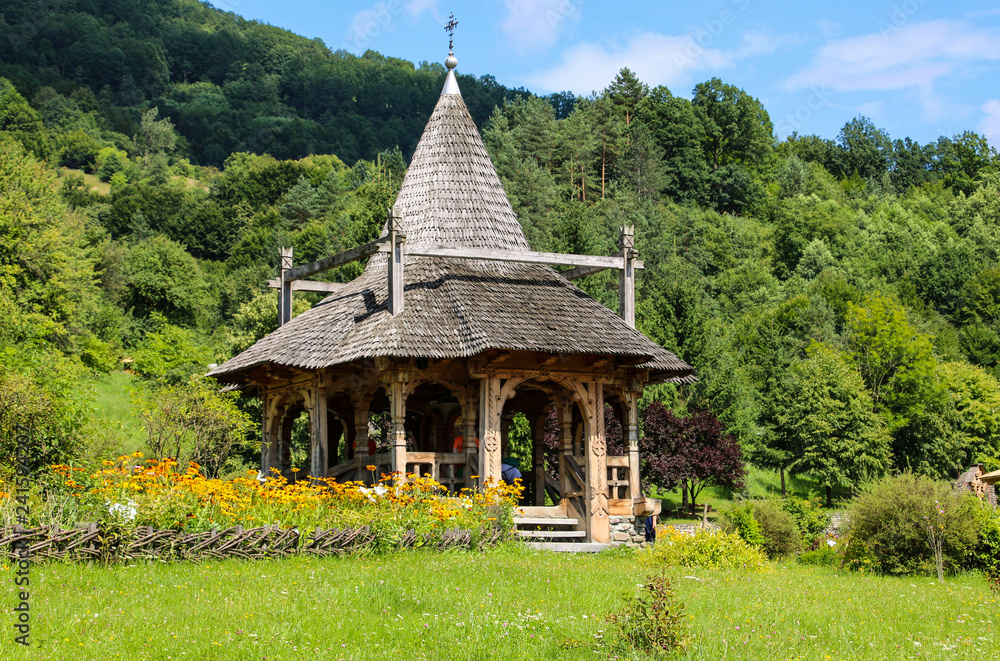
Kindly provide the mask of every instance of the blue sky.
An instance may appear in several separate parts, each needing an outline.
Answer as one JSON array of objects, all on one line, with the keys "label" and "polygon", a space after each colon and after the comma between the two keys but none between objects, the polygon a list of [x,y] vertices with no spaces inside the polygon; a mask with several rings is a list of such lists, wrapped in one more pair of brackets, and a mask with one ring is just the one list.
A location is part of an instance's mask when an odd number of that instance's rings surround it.
[{"label": "blue sky", "polygon": [[584,95],[606,87],[620,67],[631,67],[647,85],[666,85],[674,94],[690,98],[693,85],[716,76],[762,100],[781,138],[794,131],[834,138],[845,122],[862,113],[896,138],[910,137],[923,143],[971,129],[984,134],[1000,148],[1000,11],[994,2],[939,2],[931,0],[841,0],[837,2],[765,2],[761,0],[707,0],[699,3],[656,0],[633,0],[629,3],[600,0],[484,0],[446,3],[442,0],[212,0],[214,6],[324,41],[328,47],[361,54],[367,49],[413,61],[442,61],[447,54],[447,36],[443,28],[450,12],[456,13],[455,50],[461,73],[492,74],[500,83],[542,94],[565,90]]}]

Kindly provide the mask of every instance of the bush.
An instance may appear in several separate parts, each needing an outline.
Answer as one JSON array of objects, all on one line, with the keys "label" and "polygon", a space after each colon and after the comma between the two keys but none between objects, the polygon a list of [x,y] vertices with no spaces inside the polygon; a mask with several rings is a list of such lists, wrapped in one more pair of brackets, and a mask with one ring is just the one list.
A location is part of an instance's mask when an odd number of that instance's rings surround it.
[{"label": "bush", "polygon": [[977,521],[978,535],[976,544],[969,553],[966,560],[966,566],[971,569],[981,570],[989,577],[1000,578],[1000,508],[995,508],[981,503],[977,510]]},{"label": "bush", "polygon": [[760,524],[754,515],[754,507],[752,501],[742,503],[734,503],[731,509],[722,516],[722,527],[729,532],[735,532],[749,545],[755,547],[764,546],[765,538]]},{"label": "bush", "polygon": [[785,557],[802,549],[802,541],[798,529],[792,516],[782,508],[780,502],[769,500],[753,502],[753,516],[758,521],[764,537],[763,549],[769,558]]},{"label": "bush", "polygon": [[825,532],[831,519],[823,507],[821,498],[811,499],[800,498],[793,496],[788,496],[779,501],[781,508],[791,516],[804,542],[812,543]]},{"label": "bush", "polygon": [[804,552],[798,555],[796,559],[799,564],[807,565],[826,566],[833,566],[839,564],[841,559],[835,548],[824,544],[816,550]]},{"label": "bush", "polygon": [[684,604],[677,599],[669,578],[662,574],[650,576],[639,588],[639,594],[628,598],[621,611],[611,614],[608,618],[615,635],[609,637],[612,648],[628,655],[637,650],[656,658],[667,656],[684,650],[691,643],[687,633],[687,622]]},{"label": "bush", "polygon": [[693,535],[677,531],[673,527],[669,526],[659,533],[657,543],[648,551],[640,555],[640,559],[643,563],[661,566],[677,566],[707,569],[724,569],[758,572],[766,568],[766,558],[762,550],[750,545],[736,533],[699,529]]},{"label": "bush", "polygon": [[945,570],[952,571],[959,568],[977,542],[977,503],[974,496],[956,494],[949,484],[935,481],[929,478],[905,473],[897,476],[886,478],[865,488],[853,502],[848,514],[847,547],[845,553],[845,564],[851,568],[886,574],[930,573],[934,571],[934,560],[928,540],[928,522],[938,518],[937,510],[941,509],[940,524],[943,528],[943,557]]}]

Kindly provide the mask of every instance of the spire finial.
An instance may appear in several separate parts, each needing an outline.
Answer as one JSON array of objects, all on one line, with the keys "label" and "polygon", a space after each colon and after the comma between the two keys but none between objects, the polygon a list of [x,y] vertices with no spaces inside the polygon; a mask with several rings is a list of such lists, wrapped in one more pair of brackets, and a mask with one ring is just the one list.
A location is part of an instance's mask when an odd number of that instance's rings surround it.
[{"label": "spire finial", "polygon": [[449,22],[445,26],[445,30],[449,35],[449,55],[453,57],[453,38],[454,30],[457,26],[459,22],[455,20],[453,12],[449,17]]},{"label": "spire finial", "polygon": [[446,95],[453,94],[460,95],[460,93],[454,71],[457,66],[458,61],[453,52],[453,38],[454,30],[458,23],[455,19],[453,12],[449,17],[449,22],[445,25],[445,29],[449,36],[449,54],[445,61],[445,65],[448,70],[444,87],[442,91],[442,95]]}]

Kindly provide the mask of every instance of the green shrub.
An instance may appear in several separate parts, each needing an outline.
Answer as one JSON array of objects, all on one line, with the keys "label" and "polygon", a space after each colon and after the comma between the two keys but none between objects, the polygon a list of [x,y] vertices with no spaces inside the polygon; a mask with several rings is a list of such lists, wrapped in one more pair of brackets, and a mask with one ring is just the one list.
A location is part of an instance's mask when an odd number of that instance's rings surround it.
[{"label": "green shrub", "polygon": [[986,504],[981,504],[976,511],[978,534],[976,545],[970,550],[966,560],[966,566],[971,569],[982,570],[988,577],[1000,578],[1000,508],[994,508]]},{"label": "green shrub", "polygon": [[658,535],[658,540],[652,549],[639,555],[642,563],[660,566],[677,566],[707,569],[721,569],[744,570],[755,572],[763,570],[767,566],[766,558],[762,550],[748,544],[737,533],[699,529],[693,535],[678,531],[669,526]]},{"label": "green shrub", "polygon": [[639,588],[639,594],[628,597],[622,609],[608,617],[614,635],[607,637],[613,650],[629,655],[638,650],[654,658],[661,658],[686,649],[691,641],[687,633],[687,621],[684,604],[677,599],[669,578],[662,574],[650,576]]},{"label": "green shrub", "polygon": [[765,541],[765,537],[759,522],[754,515],[754,506],[752,502],[746,501],[742,503],[734,503],[730,510],[724,512],[721,518],[722,527],[729,532],[734,532],[750,545],[756,547],[761,547]]},{"label": "green shrub", "polygon": [[850,568],[886,574],[930,573],[934,571],[934,561],[928,540],[928,521],[938,518],[937,509],[942,510],[944,568],[949,572],[957,569],[977,543],[977,503],[974,496],[956,494],[949,484],[935,481],[929,478],[905,473],[898,476],[886,478],[865,488],[853,502],[848,514],[848,534],[845,563]]},{"label": "green shrub", "polygon": [[811,543],[824,533],[829,525],[830,517],[822,505],[822,498],[808,499],[788,496],[779,501],[781,506],[792,518],[804,542]]},{"label": "green shrub", "polygon": [[817,550],[803,552],[796,557],[796,561],[800,564],[806,565],[827,566],[831,566],[838,565],[842,559],[834,547],[823,544]]},{"label": "green shrub", "polygon": [[764,537],[763,549],[769,558],[785,557],[802,549],[802,541],[799,531],[792,516],[782,508],[780,502],[771,500],[753,502],[753,517],[758,521]]}]

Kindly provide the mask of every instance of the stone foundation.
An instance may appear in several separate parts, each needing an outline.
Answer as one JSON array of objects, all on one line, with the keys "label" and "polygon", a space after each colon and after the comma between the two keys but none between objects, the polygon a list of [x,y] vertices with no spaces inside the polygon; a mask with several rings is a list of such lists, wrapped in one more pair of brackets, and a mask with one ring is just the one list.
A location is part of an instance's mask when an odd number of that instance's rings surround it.
[{"label": "stone foundation", "polygon": [[632,548],[646,547],[644,532],[645,517],[617,516],[609,516],[611,531],[610,545],[615,546],[626,546]]}]

